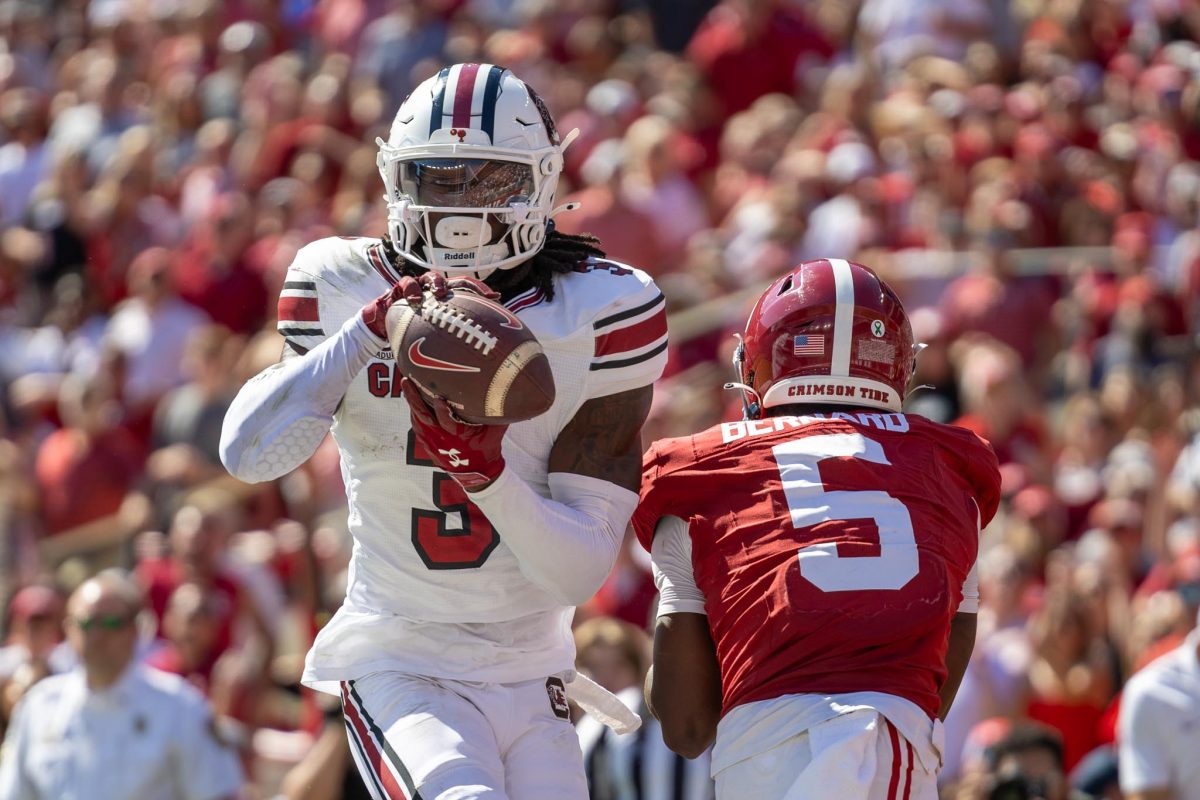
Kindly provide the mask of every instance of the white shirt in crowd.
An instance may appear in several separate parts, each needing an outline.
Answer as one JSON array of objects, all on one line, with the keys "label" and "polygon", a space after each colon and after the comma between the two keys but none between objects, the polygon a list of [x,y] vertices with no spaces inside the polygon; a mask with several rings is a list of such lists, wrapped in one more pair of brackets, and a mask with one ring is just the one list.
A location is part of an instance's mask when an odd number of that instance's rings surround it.
[{"label": "white shirt in crowd", "polygon": [[134,664],[114,686],[102,691],[89,690],[82,669],[42,680],[19,703],[0,755],[0,799],[5,800],[216,800],[235,796],[242,786],[241,768],[235,751],[218,739],[207,703],[202,694],[182,678]]},{"label": "white shirt in crowd", "polygon": [[153,310],[138,298],[131,298],[120,305],[110,319],[105,339],[126,357],[125,398],[134,405],[151,402],[183,382],[181,364],[188,339],[199,328],[208,323],[208,316],[201,310],[181,300],[170,298]]},{"label": "white shirt in crowd", "polygon": [[1196,628],[1183,644],[1145,667],[1129,680],[1122,698],[1118,727],[1120,787],[1127,794],[1155,789],[1171,789],[1176,800],[1200,800],[1200,641],[1200,628]]}]

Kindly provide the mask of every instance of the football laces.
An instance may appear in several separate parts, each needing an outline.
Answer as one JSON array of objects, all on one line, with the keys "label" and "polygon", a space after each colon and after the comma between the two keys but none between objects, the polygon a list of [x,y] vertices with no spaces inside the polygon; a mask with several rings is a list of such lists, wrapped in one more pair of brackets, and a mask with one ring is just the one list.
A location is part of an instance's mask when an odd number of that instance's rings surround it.
[{"label": "football laces", "polygon": [[431,296],[427,296],[423,310],[425,317],[437,327],[450,333],[485,356],[490,355],[491,350],[497,345],[498,339],[457,308],[439,301]]}]

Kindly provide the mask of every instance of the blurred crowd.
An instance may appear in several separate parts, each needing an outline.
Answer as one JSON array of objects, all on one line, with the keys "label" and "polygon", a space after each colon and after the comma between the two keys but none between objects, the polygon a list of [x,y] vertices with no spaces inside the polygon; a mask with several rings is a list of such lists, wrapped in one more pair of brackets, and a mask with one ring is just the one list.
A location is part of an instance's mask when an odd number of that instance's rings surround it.
[{"label": "blurred crowd", "polygon": [[[383,235],[385,212],[374,144],[411,88],[449,62],[479,61],[507,65],[544,97],[562,131],[582,131],[568,151],[560,197],[583,205],[558,219],[561,230],[599,234],[611,256],[650,271],[675,311],[670,374],[659,384],[645,442],[739,416],[734,393],[722,392],[733,338],[754,288],[803,258],[837,255],[866,263],[898,287],[924,343],[910,411],[971,428],[992,441],[1003,466],[1005,503],[980,545],[982,605],[976,653],[948,724],[945,797],[982,799],[1002,742],[1057,744],[1063,774],[1088,779],[1115,774],[1114,737],[1122,687],[1133,673],[1184,639],[1200,606],[1200,374],[1194,337],[1200,294],[1200,5],[1186,0],[400,0],[0,0],[0,588],[7,599],[0,663],[0,724],[30,684],[73,663],[62,636],[65,595],[92,573],[115,564],[134,570],[154,614],[141,657],[202,687],[238,747],[259,796],[303,796],[294,769],[321,739],[328,708],[298,688],[299,664],[315,630],[341,601],[349,543],[336,449],[328,442],[305,467],[271,485],[245,486],[226,476],[216,455],[222,417],[237,387],[280,355],[274,304],[289,262],[301,245],[326,235]],[[639,683],[654,597],[645,554],[632,544],[578,620],[622,619],[618,692]]]}]

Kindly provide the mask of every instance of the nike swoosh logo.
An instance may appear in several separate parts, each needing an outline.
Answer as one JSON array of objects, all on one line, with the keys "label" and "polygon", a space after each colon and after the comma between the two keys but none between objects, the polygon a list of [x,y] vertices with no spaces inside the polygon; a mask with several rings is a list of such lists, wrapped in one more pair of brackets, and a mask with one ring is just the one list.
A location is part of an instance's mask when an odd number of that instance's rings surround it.
[{"label": "nike swoosh logo", "polygon": [[413,365],[431,369],[458,372],[480,372],[479,368],[455,363],[432,357],[422,352],[420,347],[427,337],[422,337],[411,344],[408,353],[409,360]]}]

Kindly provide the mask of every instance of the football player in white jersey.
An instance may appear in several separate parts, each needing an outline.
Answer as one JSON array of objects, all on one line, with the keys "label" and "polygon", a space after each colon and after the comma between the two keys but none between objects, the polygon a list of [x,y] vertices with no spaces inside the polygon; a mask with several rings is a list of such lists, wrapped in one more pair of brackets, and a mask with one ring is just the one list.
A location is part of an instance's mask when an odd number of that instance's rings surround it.
[{"label": "football player in white jersey", "polygon": [[[588,796],[578,742],[569,720],[566,695],[596,690],[573,673],[572,607],[589,598],[607,577],[638,499],[641,453],[640,430],[667,358],[664,297],[645,272],[604,259],[596,238],[556,233],[554,198],[565,146],[540,98],[511,72],[490,64],[458,64],[422,83],[402,104],[378,157],[389,212],[386,238],[324,238],[299,251],[279,299],[279,330],[286,340],[283,359],[245,384],[227,414],[220,456],[231,473],[249,482],[272,480],[303,464],[330,430],[339,446],[354,544],[346,600],[307,654],[304,683],[342,697],[352,752],[376,798],[567,800]],[[444,404],[424,405],[397,371],[383,326],[387,308],[421,291],[418,281],[437,290],[458,278],[481,279],[537,335],[552,366],[557,394],[549,412],[512,426],[471,426],[455,420]]]}]

